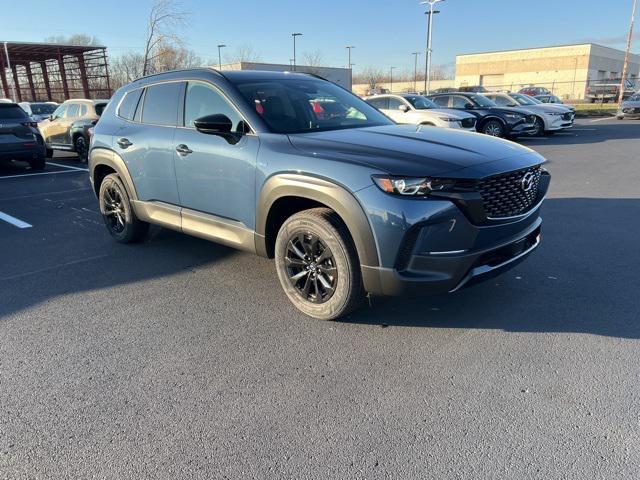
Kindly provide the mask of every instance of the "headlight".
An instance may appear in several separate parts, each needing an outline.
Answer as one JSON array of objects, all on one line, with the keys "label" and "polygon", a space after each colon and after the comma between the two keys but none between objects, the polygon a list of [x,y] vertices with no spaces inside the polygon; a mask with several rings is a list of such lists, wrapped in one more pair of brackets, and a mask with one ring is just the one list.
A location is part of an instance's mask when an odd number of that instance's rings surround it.
[{"label": "headlight", "polygon": [[505,117],[510,120],[516,121],[524,119],[525,117],[521,115],[513,113],[507,113],[509,114],[505,114]]},{"label": "headlight", "polygon": [[454,182],[450,180],[440,179],[436,179],[425,177],[420,178],[410,177],[394,177],[388,176],[376,175],[371,177],[375,184],[382,190],[387,193],[408,196],[424,196],[434,191],[440,191],[449,189],[454,186]]},{"label": "headlight", "polygon": [[548,112],[547,114],[554,116],[562,116],[565,114],[561,112]]},{"label": "headlight", "polygon": [[441,117],[440,118],[441,121],[453,123],[454,122],[460,122],[461,120],[457,118]]}]

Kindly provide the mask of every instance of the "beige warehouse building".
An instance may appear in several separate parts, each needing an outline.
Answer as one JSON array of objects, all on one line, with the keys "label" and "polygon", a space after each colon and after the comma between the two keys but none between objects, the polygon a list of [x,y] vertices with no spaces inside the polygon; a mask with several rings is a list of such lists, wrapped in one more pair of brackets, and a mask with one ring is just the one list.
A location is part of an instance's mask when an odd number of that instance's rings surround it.
[{"label": "beige warehouse building", "polygon": [[[621,77],[625,52],[619,50],[591,43],[582,44],[459,55],[456,58],[456,87],[464,86],[481,85],[490,90],[509,90],[516,91],[525,86],[542,86],[551,90],[557,95],[566,99],[583,99],[589,83]],[[631,55],[628,78],[636,81],[640,73],[640,55]]]}]

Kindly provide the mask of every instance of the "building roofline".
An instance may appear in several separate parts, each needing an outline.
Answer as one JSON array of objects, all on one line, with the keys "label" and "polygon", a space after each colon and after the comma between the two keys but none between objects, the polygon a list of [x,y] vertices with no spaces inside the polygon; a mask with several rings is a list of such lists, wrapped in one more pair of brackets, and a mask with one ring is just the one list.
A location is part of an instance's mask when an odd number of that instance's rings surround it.
[{"label": "building roofline", "polygon": [[[619,49],[591,42],[584,42],[582,43],[553,45],[537,47],[501,50],[497,50],[480,52],[474,52],[459,54],[455,58],[460,57],[478,55],[488,54],[507,53],[534,50],[550,49],[583,46],[594,46],[607,49],[616,51],[625,54],[624,50]],[[637,56],[639,55],[632,52],[631,53],[632,55]]]}]

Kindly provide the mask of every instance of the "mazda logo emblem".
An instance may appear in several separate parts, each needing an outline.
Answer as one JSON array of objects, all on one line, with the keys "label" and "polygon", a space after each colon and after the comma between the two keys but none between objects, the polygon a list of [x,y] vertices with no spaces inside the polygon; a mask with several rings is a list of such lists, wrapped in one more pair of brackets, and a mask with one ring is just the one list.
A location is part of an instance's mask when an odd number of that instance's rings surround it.
[{"label": "mazda logo emblem", "polygon": [[535,176],[533,172],[528,172],[522,177],[521,184],[522,189],[526,192],[530,191],[534,186],[535,180]]}]

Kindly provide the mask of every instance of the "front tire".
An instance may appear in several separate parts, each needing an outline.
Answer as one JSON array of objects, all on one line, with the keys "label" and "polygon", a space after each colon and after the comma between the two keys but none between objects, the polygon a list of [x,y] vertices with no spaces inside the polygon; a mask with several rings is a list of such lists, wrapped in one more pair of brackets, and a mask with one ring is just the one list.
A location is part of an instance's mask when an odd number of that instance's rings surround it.
[{"label": "front tire", "polygon": [[540,117],[536,117],[534,124],[536,130],[531,133],[532,136],[540,137],[545,135],[545,127],[544,122]]},{"label": "front tire", "polygon": [[298,212],[285,221],[277,235],[275,247],[275,258],[276,268],[281,285],[289,299],[300,311],[311,317],[322,320],[333,320],[345,315],[357,308],[364,297],[359,261],[356,251],[347,228],[335,212],[325,207]]},{"label": "front tire", "polygon": [[500,121],[496,120],[490,120],[484,123],[482,127],[481,132],[487,135],[501,138],[505,138],[505,129],[503,125]]},{"label": "front tire", "polygon": [[87,141],[81,134],[74,140],[74,149],[78,156],[79,161],[82,163],[87,163],[88,159],[88,154],[89,150]]},{"label": "front tire", "polygon": [[115,240],[121,243],[132,243],[140,241],[146,236],[149,228],[149,224],[138,219],[133,209],[127,192],[123,184],[117,174],[113,173],[106,176],[100,185],[99,196],[100,210],[107,228],[109,232]]}]

